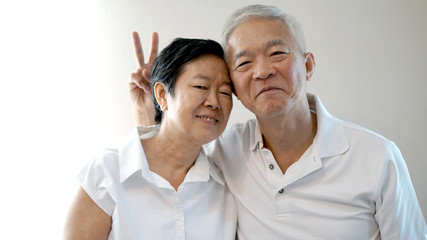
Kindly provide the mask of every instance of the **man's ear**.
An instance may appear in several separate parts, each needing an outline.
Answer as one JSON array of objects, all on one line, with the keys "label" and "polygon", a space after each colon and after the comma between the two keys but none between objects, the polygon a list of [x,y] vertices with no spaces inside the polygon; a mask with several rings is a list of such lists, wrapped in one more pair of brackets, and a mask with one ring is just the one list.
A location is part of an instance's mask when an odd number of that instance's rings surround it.
[{"label": "man's ear", "polygon": [[157,82],[154,86],[154,90],[155,98],[160,107],[163,112],[167,110],[167,100],[166,98],[167,92],[166,88],[164,84],[160,82]]},{"label": "man's ear", "polygon": [[315,66],[316,65],[315,62],[314,56],[311,52],[307,52],[306,54],[305,52],[305,57],[306,75],[306,80],[309,82],[314,72]]}]

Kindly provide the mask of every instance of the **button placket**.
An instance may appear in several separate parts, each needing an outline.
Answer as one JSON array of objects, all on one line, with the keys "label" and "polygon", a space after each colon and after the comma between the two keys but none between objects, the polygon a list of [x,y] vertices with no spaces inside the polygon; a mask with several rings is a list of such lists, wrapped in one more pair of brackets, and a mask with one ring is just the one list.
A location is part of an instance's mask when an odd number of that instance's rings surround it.
[{"label": "button placket", "polygon": [[280,189],[276,188],[275,197],[274,195],[276,210],[276,216],[280,219],[287,218],[291,217],[292,213],[292,209],[293,201],[289,193],[289,191],[293,191],[292,190],[283,185],[277,187],[281,187]]},{"label": "button placket", "polygon": [[176,227],[177,235],[178,239],[185,239],[185,232],[184,215],[182,209],[183,208],[177,208],[176,219]]},{"label": "button placket", "polygon": [[259,150],[259,155],[262,160],[262,164],[259,166],[264,168],[265,176],[271,187],[274,188],[279,184],[283,176],[282,172],[281,171],[278,167],[276,163],[273,155],[269,149],[264,148]]},{"label": "button placket", "polygon": [[180,239],[185,240],[185,223],[184,218],[185,218],[182,204],[181,203],[181,195],[184,189],[182,184],[175,193],[175,191],[174,190],[175,202],[175,223],[176,235],[177,239]]}]

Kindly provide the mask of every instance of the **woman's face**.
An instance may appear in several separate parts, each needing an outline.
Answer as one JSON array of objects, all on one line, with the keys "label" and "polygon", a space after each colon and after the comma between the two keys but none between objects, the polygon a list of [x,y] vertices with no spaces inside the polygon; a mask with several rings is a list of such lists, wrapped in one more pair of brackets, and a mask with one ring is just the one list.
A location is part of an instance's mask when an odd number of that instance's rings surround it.
[{"label": "woman's face", "polygon": [[198,144],[205,144],[219,137],[225,128],[232,108],[232,89],[227,67],[223,59],[211,54],[205,54],[191,61],[184,65],[175,85],[174,97],[165,90],[164,98],[158,99],[165,102],[158,102],[163,109],[163,114],[162,125],[168,126],[170,131],[178,133],[178,139],[188,138]]}]

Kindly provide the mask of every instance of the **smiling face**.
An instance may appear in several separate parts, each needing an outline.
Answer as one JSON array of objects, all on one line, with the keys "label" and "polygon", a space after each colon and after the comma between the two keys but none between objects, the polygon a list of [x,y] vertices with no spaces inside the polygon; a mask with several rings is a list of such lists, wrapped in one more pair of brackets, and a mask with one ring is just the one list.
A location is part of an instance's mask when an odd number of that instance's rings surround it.
[{"label": "smiling face", "polygon": [[225,128],[232,108],[232,89],[227,67],[223,59],[211,54],[207,54],[199,57],[185,64],[177,79],[173,96],[167,91],[161,83],[156,84],[155,89],[155,93],[158,101],[163,110],[163,119],[161,124],[166,126],[181,136],[187,137],[199,144],[205,144],[219,137]]},{"label": "smiling face", "polygon": [[270,20],[258,18],[252,18],[239,25],[231,34],[228,40],[227,59],[237,96],[244,106],[252,112],[259,118],[263,118],[268,119],[288,113],[303,106],[302,101],[306,101],[306,82],[310,79],[314,65],[314,60],[311,53],[301,53],[286,25],[282,22],[278,20]]}]

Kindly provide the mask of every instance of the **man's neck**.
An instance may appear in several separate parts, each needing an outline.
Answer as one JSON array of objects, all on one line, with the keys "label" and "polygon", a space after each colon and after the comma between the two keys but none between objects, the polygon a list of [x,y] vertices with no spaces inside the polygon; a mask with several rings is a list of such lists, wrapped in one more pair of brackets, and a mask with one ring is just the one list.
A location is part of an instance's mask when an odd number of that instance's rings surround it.
[{"label": "man's neck", "polygon": [[317,132],[317,120],[316,115],[307,108],[304,112],[297,113],[266,120],[258,119],[265,147],[271,151],[283,173],[285,173],[289,166],[298,160],[311,145]]}]

